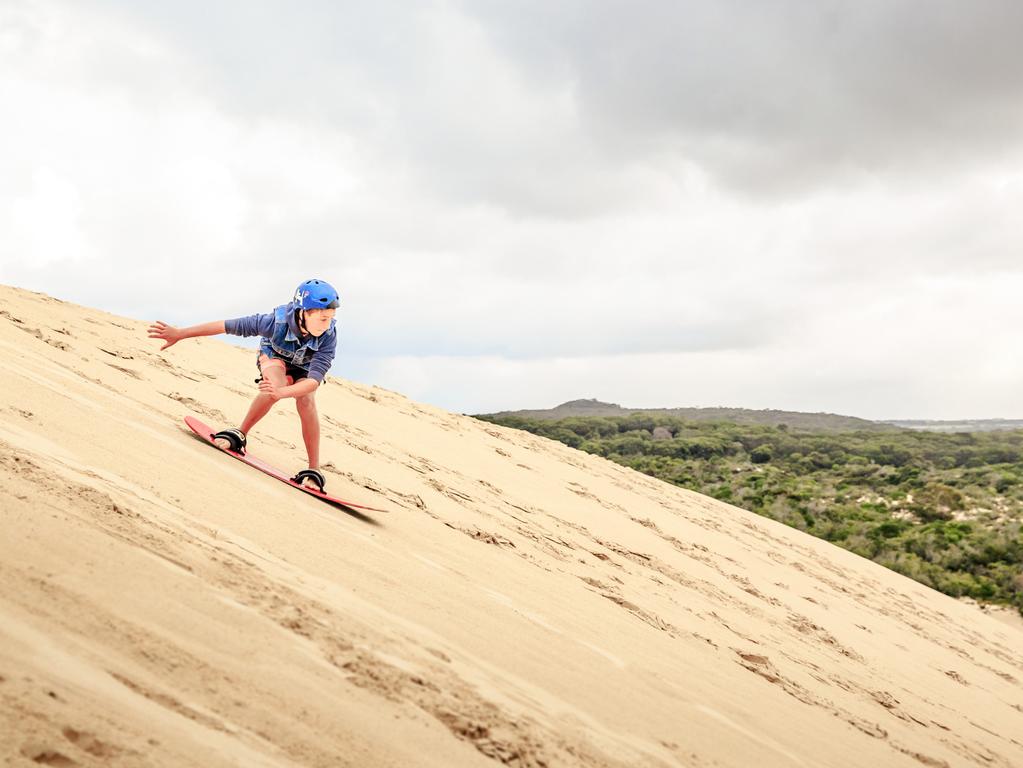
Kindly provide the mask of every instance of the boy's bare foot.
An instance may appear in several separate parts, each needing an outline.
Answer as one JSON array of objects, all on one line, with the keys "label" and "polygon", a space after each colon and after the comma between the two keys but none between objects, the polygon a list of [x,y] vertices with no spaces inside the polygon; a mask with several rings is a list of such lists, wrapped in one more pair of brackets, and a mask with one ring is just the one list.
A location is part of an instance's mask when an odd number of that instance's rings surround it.
[{"label": "boy's bare foot", "polygon": [[211,436],[212,443],[222,449],[229,449],[241,454],[245,454],[246,444],[246,436],[239,429],[233,428],[229,428],[221,431]]},{"label": "boy's bare foot", "polygon": [[304,487],[321,493],[324,491],[325,481],[323,474],[317,469],[313,468],[309,468],[301,471],[292,479]]}]

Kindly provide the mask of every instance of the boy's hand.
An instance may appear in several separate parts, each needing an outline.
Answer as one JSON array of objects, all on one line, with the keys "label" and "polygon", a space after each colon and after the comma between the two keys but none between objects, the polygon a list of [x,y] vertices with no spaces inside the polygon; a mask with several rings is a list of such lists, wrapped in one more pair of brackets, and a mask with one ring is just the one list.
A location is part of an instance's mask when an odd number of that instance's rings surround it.
[{"label": "boy's hand", "polygon": [[173,345],[185,337],[178,328],[168,325],[161,321],[157,321],[148,328],[148,337],[165,340],[166,343],[161,347],[161,351]]},{"label": "boy's hand", "polygon": [[273,382],[265,378],[259,383],[259,389],[261,394],[269,396],[276,402],[283,398],[283,396],[280,391]]}]

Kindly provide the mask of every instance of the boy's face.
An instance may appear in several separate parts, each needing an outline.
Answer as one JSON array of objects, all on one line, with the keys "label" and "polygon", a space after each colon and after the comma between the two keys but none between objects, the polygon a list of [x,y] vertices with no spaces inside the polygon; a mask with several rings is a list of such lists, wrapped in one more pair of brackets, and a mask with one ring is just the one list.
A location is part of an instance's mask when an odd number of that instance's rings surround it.
[{"label": "boy's face", "polygon": [[335,316],[337,310],[333,309],[312,309],[304,311],[304,318],[305,326],[311,335],[317,337],[323,334],[329,329],[331,321]]}]

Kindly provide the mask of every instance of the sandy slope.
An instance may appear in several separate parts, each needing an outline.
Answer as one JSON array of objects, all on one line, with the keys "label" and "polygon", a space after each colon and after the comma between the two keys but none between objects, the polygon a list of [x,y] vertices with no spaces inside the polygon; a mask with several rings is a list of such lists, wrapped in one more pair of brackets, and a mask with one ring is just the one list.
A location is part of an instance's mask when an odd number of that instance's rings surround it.
[{"label": "sandy slope", "polygon": [[[331,489],[342,496],[393,511],[364,520],[338,511],[199,443],[180,422],[191,411],[221,425],[239,421],[253,392],[254,354],[213,339],[185,341],[162,354],[145,336],[145,324],[0,286],[0,347],[7,361],[0,412],[0,758],[11,765],[480,766],[501,762],[524,766],[1023,766],[1023,632],[839,549],[751,514],[552,443],[415,403],[399,395],[334,379],[318,392]],[[251,451],[287,470],[300,468],[303,454],[293,403],[285,400],[250,436]]]}]

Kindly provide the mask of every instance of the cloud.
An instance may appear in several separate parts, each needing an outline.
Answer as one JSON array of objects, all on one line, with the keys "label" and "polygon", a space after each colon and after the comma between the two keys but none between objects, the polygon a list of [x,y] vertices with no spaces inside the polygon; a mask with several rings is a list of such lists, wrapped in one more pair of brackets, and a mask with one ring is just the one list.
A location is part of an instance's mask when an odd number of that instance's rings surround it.
[{"label": "cloud", "polygon": [[801,192],[865,174],[897,172],[934,175],[973,162],[997,162],[1003,152],[1019,147],[1023,115],[1023,54],[1017,35],[1023,24],[1023,7],[1009,0],[972,4],[912,0],[806,3],[790,0],[765,4],[734,2],[711,3],[642,1],[633,3],[465,3],[461,6],[481,21],[497,45],[538,83],[554,79],[573,84],[581,123],[601,148],[624,161],[647,162],[659,154],[687,158],[731,188],[753,194],[766,191]]},{"label": "cloud", "polygon": [[1023,274],[1001,274],[996,285],[982,277],[921,279],[874,288],[852,303],[844,298],[840,289],[821,292],[806,304],[801,331],[759,347],[515,359],[504,355],[455,356],[435,355],[354,356],[346,362],[349,374],[361,381],[405,392],[414,392],[427,401],[467,413],[546,407],[581,397],[595,397],[628,407],[719,406],[834,412],[876,419],[900,418],[904,414],[937,419],[1011,417],[1018,412],[1019,368],[1012,331],[1023,322],[1023,310],[1015,299],[1023,288]]},{"label": "cloud", "polygon": [[732,2],[543,3],[431,2],[410,7],[400,3],[311,3],[301,13],[275,4],[93,1],[98,9],[117,9],[122,18],[174,44],[203,74],[203,87],[227,113],[248,118],[274,117],[333,126],[359,137],[359,148],[379,164],[402,168],[400,183],[455,205],[491,204],[518,216],[589,217],[653,204],[662,184],[688,185],[703,178],[752,197],[805,195],[825,186],[868,182],[879,174],[897,178],[953,176],[972,163],[996,164],[1020,147],[1023,119],[1023,54],[1015,41],[1023,10],[1011,0],[993,0],[979,7],[950,0],[811,4],[787,0],[766,5]]},{"label": "cloud", "polygon": [[[274,263],[266,248],[277,245],[276,259],[290,249],[289,231],[320,220],[355,194],[350,141],[342,134],[319,126],[269,118],[248,122],[227,113],[201,88],[201,77],[182,53],[115,17],[89,14],[75,7],[40,3],[21,3],[22,34],[11,35],[2,51],[4,72],[0,85],[8,141],[0,152],[6,172],[0,184],[0,279],[37,285],[73,296],[113,299],[122,311],[143,315],[170,309],[170,294],[185,297],[200,311],[243,311],[247,302],[230,285]],[[305,270],[299,269],[286,282],[296,286]]]},{"label": "cloud", "polygon": [[735,3],[549,3],[304,4],[301,11],[273,3],[13,0],[0,7],[0,168],[0,280],[125,314],[185,324],[270,310],[307,277],[328,278],[342,290],[340,374],[360,377],[462,410],[485,410],[594,396],[636,406],[697,403],[841,410],[863,415],[976,415],[969,402],[1012,409],[1003,394],[1023,382],[1023,368],[1005,357],[1021,319],[1009,286],[1019,286],[1023,228],[1016,210],[1023,191],[1023,148],[1018,144],[1019,55],[1011,38],[1016,6],[891,3],[753,6]]}]

